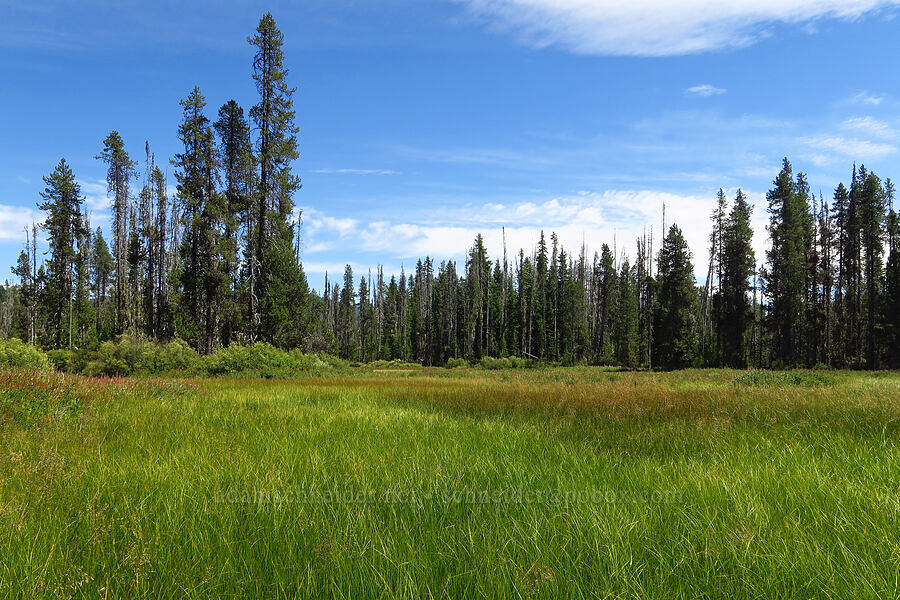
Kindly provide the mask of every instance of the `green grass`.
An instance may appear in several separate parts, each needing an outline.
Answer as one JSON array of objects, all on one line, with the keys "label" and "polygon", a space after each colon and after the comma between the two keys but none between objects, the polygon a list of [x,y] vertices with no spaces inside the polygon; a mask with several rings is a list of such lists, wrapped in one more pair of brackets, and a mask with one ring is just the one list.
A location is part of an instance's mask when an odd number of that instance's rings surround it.
[{"label": "green grass", "polygon": [[674,373],[617,373],[597,368],[544,370],[362,370],[351,376],[287,381],[189,380],[181,382],[57,378],[30,396],[22,391],[34,373],[8,372],[0,379],[0,598],[762,598],[900,598],[900,375],[888,373],[804,372],[766,375],[721,370]]}]

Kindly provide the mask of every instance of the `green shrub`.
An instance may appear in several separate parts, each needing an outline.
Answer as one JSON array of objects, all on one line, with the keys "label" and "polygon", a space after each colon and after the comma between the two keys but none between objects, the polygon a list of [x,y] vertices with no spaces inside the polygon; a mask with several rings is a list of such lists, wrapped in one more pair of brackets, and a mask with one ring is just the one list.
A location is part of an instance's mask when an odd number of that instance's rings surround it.
[{"label": "green shrub", "polygon": [[294,365],[294,361],[289,353],[278,349],[270,344],[263,342],[259,342],[251,345],[232,344],[227,347],[203,358],[204,368],[209,374],[222,374],[248,372],[261,372],[265,370],[278,370],[289,369]]},{"label": "green shrub", "polygon": [[52,366],[61,371],[68,371],[69,369],[68,365],[74,355],[73,351],[62,349],[58,349],[56,350],[50,350],[46,352],[46,354],[52,365]]},{"label": "green shrub", "polygon": [[539,362],[529,359],[525,359],[517,357],[509,357],[501,358],[485,357],[480,360],[479,364],[481,368],[489,370],[535,368],[539,366]]},{"label": "green shrub", "polygon": [[300,374],[322,374],[326,372],[347,369],[348,363],[337,358],[322,354],[305,354],[298,350],[282,350],[262,341],[251,345],[232,344],[229,346],[203,358],[202,362],[204,371],[210,375],[233,374],[255,374],[265,377],[288,376]]},{"label": "green shrub", "polygon": [[368,366],[374,369],[391,369],[410,370],[423,369],[422,365],[418,363],[402,361],[401,359],[383,360],[372,361]]},{"label": "green shrub", "polygon": [[528,368],[529,369],[536,368],[540,365],[537,361],[530,359],[526,359],[518,357],[509,357],[508,359],[512,368],[524,369]]},{"label": "green shrub", "polygon": [[91,376],[105,375],[110,376],[118,375],[123,376],[138,374],[145,375],[195,370],[199,363],[199,358],[196,352],[183,341],[177,339],[163,345],[126,336],[121,336],[114,342],[105,342],[95,351],[88,354],[82,373]]},{"label": "green shrub", "polygon": [[513,368],[512,363],[509,358],[503,358],[483,357],[480,361],[480,366],[485,369],[492,370],[508,369]]},{"label": "green shrub", "polygon": [[42,369],[52,369],[52,364],[48,356],[35,346],[23,342],[17,338],[11,338],[7,340],[0,340],[0,366],[15,367],[22,367]]},{"label": "green shrub", "polygon": [[811,369],[815,371],[831,371],[835,370],[833,366],[821,362],[815,364]]},{"label": "green shrub", "polygon": [[469,368],[469,364],[467,360],[463,358],[449,358],[446,364],[446,368],[450,369],[465,368]]}]

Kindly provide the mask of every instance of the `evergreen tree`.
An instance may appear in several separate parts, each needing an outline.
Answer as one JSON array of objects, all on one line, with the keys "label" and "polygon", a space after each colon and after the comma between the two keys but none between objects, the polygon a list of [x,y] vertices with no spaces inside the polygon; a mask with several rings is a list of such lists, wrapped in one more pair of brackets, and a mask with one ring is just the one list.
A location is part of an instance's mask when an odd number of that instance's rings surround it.
[{"label": "evergreen tree", "polygon": [[[887,218],[887,227],[889,254],[885,274],[885,284],[882,317],[885,331],[884,344],[887,366],[894,369],[900,368],[900,217],[892,205]],[[892,204],[893,196],[893,186],[887,186],[887,193],[888,199]]]},{"label": "evergreen tree", "polygon": [[222,225],[225,218],[222,197],[216,190],[218,159],[212,128],[203,111],[207,102],[196,86],[182,103],[183,119],[178,131],[185,152],[176,155],[174,160],[183,228],[180,268],[177,273],[179,285],[181,314],[178,327],[183,336],[193,344],[198,351],[208,353],[213,350],[217,337],[218,312],[222,304],[227,278],[223,259]]},{"label": "evergreen tree", "polygon": [[710,236],[710,258],[704,292],[701,298],[700,351],[707,364],[723,364],[723,336],[722,325],[725,318],[721,290],[724,264],[724,240],[728,214],[727,199],[724,189],[720,188],[717,197],[717,205],[711,215],[712,230]]},{"label": "evergreen tree", "polygon": [[128,218],[131,207],[130,186],[131,180],[136,174],[136,164],[124,149],[124,142],[117,131],[113,131],[105,138],[103,151],[96,158],[104,161],[108,168],[107,179],[108,191],[113,197],[113,255],[115,262],[115,286],[114,299],[116,310],[116,331],[121,331],[129,319],[126,310],[128,303],[127,259],[128,251]]},{"label": "evergreen tree", "polygon": [[596,278],[597,284],[596,301],[597,322],[594,353],[597,361],[602,364],[614,361],[610,337],[611,325],[617,294],[617,276],[614,258],[609,246],[604,243],[601,250],[600,261],[596,269],[597,273]]},{"label": "evergreen tree", "polygon": [[[878,334],[876,327],[881,298],[882,275],[885,234],[884,225],[886,217],[886,194],[879,178],[869,171],[861,182],[857,200],[861,246],[865,257],[862,269],[865,282],[866,315],[865,336],[866,341],[865,356],[865,364],[868,369],[875,369],[877,365],[877,357],[876,346]],[[863,167],[860,171],[865,172]]]},{"label": "evergreen tree", "polygon": [[790,163],[785,158],[783,168],[774,182],[774,187],[767,195],[770,217],[769,228],[771,247],[767,254],[768,263],[765,272],[765,290],[770,300],[766,320],[773,343],[772,350],[774,359],[789,365],[799,364],[801,360],[803,320],[805,312],[806,284],[806,252],[811,239],[810,231],[812,220],[805,195],[797,190]]},{"label": "evergreen tree", "polygon": [[[245,119],[243,110],[236,101],[230,100],[219,109],[219,117],[214,126],[219,138],[224,199],[225,203],[222,251],[225,263],[224,270],[228,278],[229,297],[224,310],[222,330],[222,345],[227,346],[235,338],[240,327],[238,253],[241,246],[240,233],[242,229],[247,233],[248,248],[252,248],[252,219],[251,202],[253,158],[249,124]],[[248,303],[246,313],[252,314],[252,308]],[[247,262],[252,259],[248,251]]]},{"label": "evergreen tree", "polygon": [[337,324],[337,337],[339,341],[339,352],[342,359],[355,360],[357,356],[356,329],[356,309],[354,280],[352,268],[348,263],[345,268],[343,286],[340,291],[339,312]]},{"label": "evergreen tree", "polygon": [[623,262],[617,278],[616,319],[613,340],[616,360],[619,365],[631,368],[638,366],[639,356],[638,318],[639,308],[635,277],[635,271],[631,266],[627,258]]},{"label": "evergreen tree", "polygon": [[697,304],[698,298],[694,284],[694,271],[691,253],[680,229],[672,224],[659,252],[658,265],[659,289],[654,317],[654,364],[665,369],[678,369],[694,365],[699,359],[696,336],[697,330]]},{"label": "evergreen tree", "polygon": [[74,302],[74,314],[75,344],[79,347],[91,346],[97,339],[96,317],[93,305],[90,298],[91,284],[90,262],[92,253],[92,244],[90,228],[86,218],[82,221],[77,240],[78,248],[75,260],[74,273],[75,279]]},{"label": "evergreen tree", "polygon": [[370,297],[370,287],[365,277],[360,277],[358,296],[358,300],[359,346],[358,356],[360,361],[367,362],[375,359],[374,311]]},{"label": "evergreen tree", "polygon": [[97,332],[99,340],[104,341],[111,339],[116,334],[116,322],[115,305],[110,299],[110,283],[114,274],[114,262],[100,228],[98,227],[93,237],[92,255],[90,263]]},{"label": "evergreen tree", "polygon": [[752,244],[753,231],[750,222],[752,210],[743,191],[739,190],[722,231],[722,248],[720,289],[721,293],[721,316],[718,323],[722,362],[728,366],[741,367],[746,366],[748,351],[747,337],[752,317],[752,308],[750,303],[751,281],[755,271],[755,256]]},{"label": "evergreen tree", "polygon": [[832,360],[839,366],[844,366],[847,362],[847,350],[848,346],[846,342],[850,328],[847,323],[848,309],[848,258],[848,250],[850,246],[848,225],[850,196],[848,190],[841,182],[835,189],[831,211],[831,219],[834,231],[834,244],[836,252],[836,277],[834,291],[834,310],[835,314],[833,336],[837,343],[832,351]]},{"label": "evergreen tree", "polygon": [[254,36],[247,40],[256,48],[253,66],[253,75],[260,101],[251,109],[250,114],[258,129],[257,158],[259,173],[255,193],[257,206],[255,255],[253,261],[258,273],[259,320],[261,337],[268,341],[284,345],[299,345],[305,333],[306,321],[302,316],[306,308],[308,289],[305,276],[294,250],[294,228],[289,219],[293,213],[293,193],[300,188],[300,180],[292,173],[291,164],[299,155],[297,148],[297,128],[294,123],[293,96],[295,89],[287,84],[288,69],[284,66],[283,35],[268,12],[261,20]]},{"label": "evergreen tree", "polygon": [[50,257],[45,302],[50,319],[53,343],[55,348],[72,347],[73,309],[73,270],[76,260],[77,240],[83,236],[83,226],[81,214],[81,207],[83,200],[79,186],[72,171],[64,159],[61,159],[54,171],[48,176],[43,178],[47,188],[40,194],[43,202],[38,205],[40,209],[47,212],[47,216],[41,227],[49,234]]},{"label": "evergreen tree", "polygon": [[12,272],[19,278],[19,285],[11,328],[13,335],[33,345],[36,341],[36,308],[38,297],[36,274],[32,270],[32,263],[30,255],[30,245],[26,243],[27,250],[21,251]]}]

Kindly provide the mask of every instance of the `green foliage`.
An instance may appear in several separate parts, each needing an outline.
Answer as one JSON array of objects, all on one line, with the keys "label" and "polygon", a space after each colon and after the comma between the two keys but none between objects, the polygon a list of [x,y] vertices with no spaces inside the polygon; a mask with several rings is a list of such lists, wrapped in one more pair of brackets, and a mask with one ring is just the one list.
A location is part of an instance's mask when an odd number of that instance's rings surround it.
[{"label": "green foliage", "polygon": [[723,364],[734,367],[744,367],[747,363],[747,348],[746,339],[752,316],[752,312],[749,298],[751,289],[750,280],[755,270],[755,256],[752,244],[753,231],[751,224],[752,206],[747,203],[747,199],[742,191],[738,190],[734,205],[724,224],[722,235],[722,247],[720,293],[719,333],[721,340],[721,360]]},{"label": "green foliage", "polygon": [[48,214],[41,226],[48,234],[50,249],[50,259],[43,299],[49,322],[53,346],[58,348],[72,341],[72,318],[70,302],[73,296],[73,268],[76,258],[76,240],[83,242],[83,220],[81,212],[82,196],[74,174],[65,159],[61,159],[54,171],[43,179],[47,186],[41,194],[43,201],[37,207]]},{"label": "green foliage", "polygon": [[183,341],[177,339],[163,345],[127,336],[121,336],[114,342],[105,342],[95,351],[88,354],[82,371],[84,375],[95,376],[103,375],[110,376],[145,375],[165,373],[190,372],[199,366],[199,358],[196,352]]},{"label": "green foliage", "polygon": [[211,375],[235,374],[258,375],[265,377],[287,377],[300,374],[313,375],[346,370],[348,365],[345,361],[324,354],[305,354],[298,350],[285,351],[264,342],[259,342],[251,345],[234,344],[202,359],[202,370]]},{"label": "green foliage", "polygon": [[654,321],[654,365],[667,369],[679,369],[693,366],[698,360],[697,348],[695,335],[696,330],[697,296],[694,285],[694,270],[690,251],[680,229],[674,223],[670,228],[659,254],[659,292]]},{"label": "green foliage", "polygon": [[377,360],[369,363],[369,366],[375,369],[402,370],[420,370],[423,368],[421,364],[395,359],[392,360]]},{"label": "green foliage", "polygon": [[292,364],[291,356],[288,352],[277,349],[269,343],[260,342],[250,345],[232,344],[226,348],[203,358],[203,369],[210,374],[219,374],[249,372],[255,371],[259,372],[291,368]]},{"label": "green foliage", "polygon": [[483,357],[478,364],[483,369],[491,370],[512,369],[520,369],[535,368],[540,364],[537,361],[515,357],[496,358],[492,357]]},{"label": "green foliage", "polygon": [[834,382],[834,378],[828,374],[818,371],[777,371],[752,369],[741,373],[735,377],[734,384],[752,387],[780,387],[793,386],[814,387],[831,386]]},{"label": "green foliage", "polygon": [[52,366],[61,371],[67,371],[69,370],[68,366],[75,352],[63,349],[56,349],[45,352]]},{"label": "green foliage", "polygon": [[13,338],[6,340],[0,340],[0,366],[5,367],[21,367],[41,369],[50,369],[52,364],[47,355],[36,347],[25,343],[17,338]]},{"label": "green foliage", "polygon": [[462,358],[449,358],[446,364],[446,368],[451,369],[458,369],[469,368],[469,363],[466,359]]},{"label": "green foliage", "polygon": [[800,364],[806,313],[804,307],[807,279],[808,258],[807,254],[812,244],[814,224],[809,205],[809,186],[804,175],[800,172],[795,181],[790,163],[785,157],[782,169],[767,196],[770,219],[769,229],[771,244],[767,254],[767,263],[764,273],[765,289],[770,301],[766,320],[772,340],[773,358],[789,365]]}]

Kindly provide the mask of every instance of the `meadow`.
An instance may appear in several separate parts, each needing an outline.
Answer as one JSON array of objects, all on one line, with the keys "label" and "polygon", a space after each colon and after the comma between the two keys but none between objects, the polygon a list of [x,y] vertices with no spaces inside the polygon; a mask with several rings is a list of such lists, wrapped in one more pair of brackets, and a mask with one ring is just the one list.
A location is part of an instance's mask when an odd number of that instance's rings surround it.
[{"label": "meadow", "polygon": [[523,370],[360,368],[330,376],[286,379],[190,378],[94,378],[22,369],[0,371],[0,598],[900,598],[900,374],[883,372],[690,370],[676,373],[620,372],[587,367]]}]

